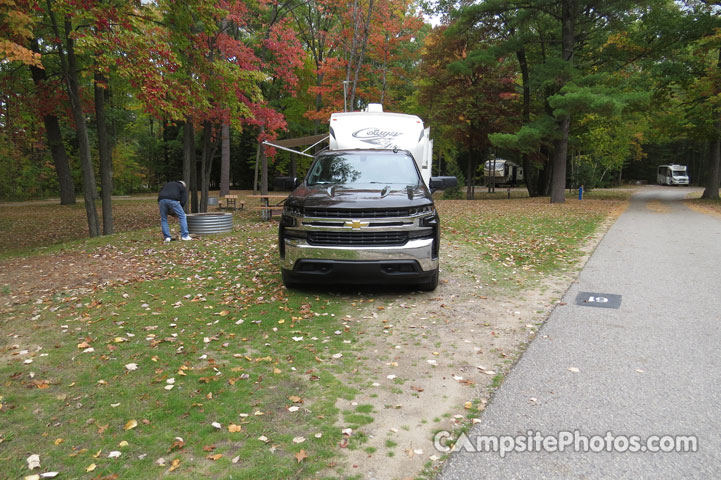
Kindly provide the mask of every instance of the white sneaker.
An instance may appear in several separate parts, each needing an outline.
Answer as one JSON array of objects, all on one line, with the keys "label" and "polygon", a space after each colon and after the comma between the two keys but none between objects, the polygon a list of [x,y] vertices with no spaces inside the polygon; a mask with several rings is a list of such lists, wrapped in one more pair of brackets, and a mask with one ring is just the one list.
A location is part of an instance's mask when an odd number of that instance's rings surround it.
[{"label": "white sneaker", "polygon": [[171,238],[169,237],[165,237],[164,239],[164,243],[169,243],[171,242]]},{"label": "white sneaker", "polygon": [[180,239],[184,241],[189,241],[194,239],[188,235],[189,236],[184,236]]}]

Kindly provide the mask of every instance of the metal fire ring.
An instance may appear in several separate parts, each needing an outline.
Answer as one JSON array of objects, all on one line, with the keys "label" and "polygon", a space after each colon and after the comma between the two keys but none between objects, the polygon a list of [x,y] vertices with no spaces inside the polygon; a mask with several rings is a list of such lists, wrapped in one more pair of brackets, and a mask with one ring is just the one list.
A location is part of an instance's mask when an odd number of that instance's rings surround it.
[{"label": "metal fire ring", "polygon": [[192,213],[186,215],[188,225],[188,229],[191,234],[204,234],[223,233],[232,231],[233,225],[233,214],[225,212],[211,213]]}]

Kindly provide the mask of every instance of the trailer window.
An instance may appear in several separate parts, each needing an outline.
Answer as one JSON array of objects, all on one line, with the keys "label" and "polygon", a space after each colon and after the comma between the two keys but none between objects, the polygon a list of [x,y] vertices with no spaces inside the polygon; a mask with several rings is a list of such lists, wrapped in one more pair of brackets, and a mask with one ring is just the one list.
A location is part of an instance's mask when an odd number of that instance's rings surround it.
[{"label": "trailer window", "polygon": [[413,158],[406,154],[383,154],[347,152],[326,153],[316,159],[308,174],[307,181],[308,186],[322,184],[388,184],[419,185],[420,178]]}]

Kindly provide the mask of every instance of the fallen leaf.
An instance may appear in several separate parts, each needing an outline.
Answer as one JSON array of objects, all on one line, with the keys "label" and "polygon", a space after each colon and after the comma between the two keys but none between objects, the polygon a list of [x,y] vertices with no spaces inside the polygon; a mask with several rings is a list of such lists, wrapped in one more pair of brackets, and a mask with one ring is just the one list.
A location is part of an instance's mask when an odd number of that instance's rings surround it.
[{"label": "fallen leaf", "polygon": [[182,438],[180,437],[175,437],[175,438],[168,451],[171,452],[174,450],[178,450],[183,448],[185,444]]},{"label": "fallen leaf", "polygon": [[241,425],[231,424],[228,427],[228,431],[231,433],[236,433],[241,431],[242,430],[242,426]]},{"label": "fallen leaf", "polygon": [[303,401],[301,397],[295,396],[289,396],[288,398],[291,402],[296,403],[303,403]]},{"label": "fallen leaf", "polygon": [[171,472],[179,468],[181,460],[179,459],[175,459],[171,462],[171,466],[168,471],[169,472]]},{"label": "fallen leaf", "polygon": [[123,454],[119,451],[112,451],[108,453],[108,458],[118,458]]},{"label": "fallen leaf", "polygon": [[224,455],[220,454],[211,454],[213,455],[209,455],[205,458],[215,461],[216,461],[220,459]]},{"label": "fallen leaf", "polygon": [[295,437],[294,437],[292,441],[297,444],[302,443],[306,441],[305,437],[299,436]]},{"label": "fallen leaf", "polygon": [[308,456],[304,449],[301,449],[299,452],[294,455],[294,456],[299,464],[300,463],[306,458],[308,458]]},{"label": "fallen leaf", "polygon": [[130,420],[125,424],[124,429],[126,431],[133,429],[137,427],[138,423],[136,420],[132,419],[133,420]]},{"label": "fallen leaf", "polygon": [[95,466],[97,465],[93,463],[86,467],[86,472],[91,472],[95,470],[97,466]]},{"label": "fallen leaf", "polygon": [[220,423],[216,422],[212,422],[211,425],[215,428],[219,430],[222,429],[222,425]]},{"label": "fallen leaf", "polygon": [[568,367],[568,371],[572,372],[573,373],[579,373],[580,371],[580,369],[576,367]]},{"label": "fallen leaf", "polygon": [[36,469],[41,467],[40,463],[40,459],[39,455],[35,454],[29,456],[26,460],[29,469],[32,470]]}]

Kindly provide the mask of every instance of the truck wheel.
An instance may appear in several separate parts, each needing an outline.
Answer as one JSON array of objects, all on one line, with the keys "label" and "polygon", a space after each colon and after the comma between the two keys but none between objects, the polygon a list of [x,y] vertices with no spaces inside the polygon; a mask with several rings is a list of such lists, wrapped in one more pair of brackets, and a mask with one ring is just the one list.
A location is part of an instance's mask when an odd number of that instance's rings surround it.
[{"label": "truck wheel", "polygon": [[433,291],[437,288],[439,279],[439,271],[440,270],[436,269],[430,279],[425,282],[418,284],[418,288],[423,291]]},{"label": "truck wheel", "polygon": [[296,288],[300,286],[301,285],[297,282],[290,279],[290,276],[286,270],[281,269],[282,281],[285,287],[288,288]]}]

